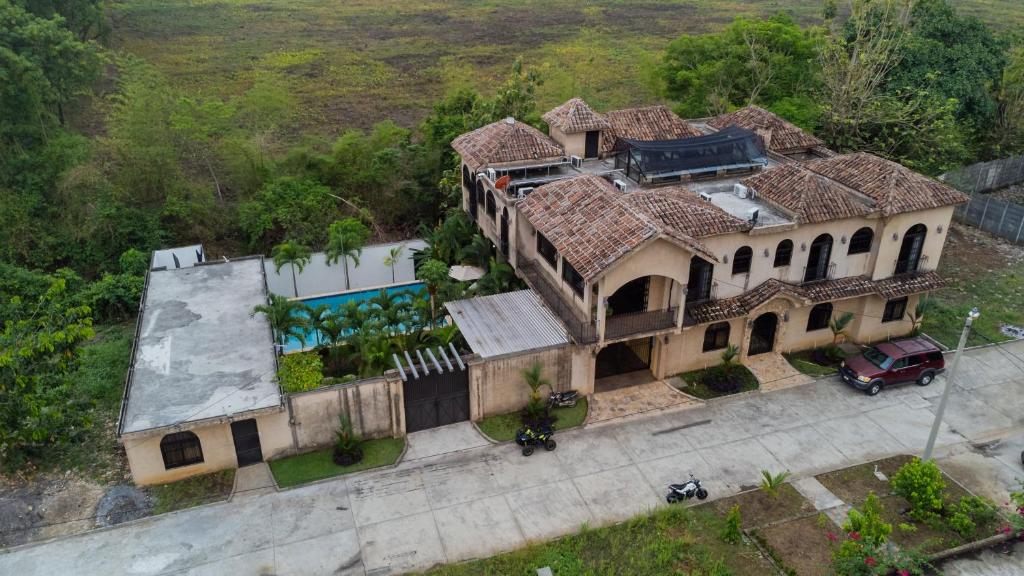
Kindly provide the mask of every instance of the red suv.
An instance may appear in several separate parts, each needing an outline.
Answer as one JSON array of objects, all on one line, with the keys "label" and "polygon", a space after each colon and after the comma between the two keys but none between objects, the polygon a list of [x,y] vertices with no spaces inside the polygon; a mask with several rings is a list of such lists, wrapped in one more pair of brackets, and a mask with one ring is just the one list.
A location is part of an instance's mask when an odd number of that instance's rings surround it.
[{"label": "red suv", "polygon": [[907,339],[883,343],[867,349],[862,355],[848,359],[841,364],[840,375],[843,381],[871,395],[875,395],[885,386],[913,381],[922,386],[930,384],[936,375],[944,371],[944,359],[940,350],[929,341],[917,338]]}]

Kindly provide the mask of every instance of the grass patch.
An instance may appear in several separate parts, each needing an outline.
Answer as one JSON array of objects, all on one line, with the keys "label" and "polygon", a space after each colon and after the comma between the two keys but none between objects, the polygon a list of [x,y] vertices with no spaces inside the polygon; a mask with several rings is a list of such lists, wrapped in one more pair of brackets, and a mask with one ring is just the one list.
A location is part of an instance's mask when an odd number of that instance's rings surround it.
[{"label": "grass patch", "polygon": [[[518,412],[498,415],[485,418],[477,423],[480,430],[493,440],[501,442],[514,439],[517,430],[523,426]],[[556,430],[564,430],[582,425],[587,415],[588,403],[586,398],[580,398],[575,407],[565,407],[555,408],[550,412],[558,418],[555,426]]]},{"label": "grass patch", "polygon": [[677,375],[687,384],[679,388],[683,392],[702,399],[708,399],[755,390],[759,387],[756,377],[744,365],[736,364],[733,368],[733,377],[738,386],[736,390],[729,392],[721,392],[705,384],[706,376],[712,373],[717,368],[714,367],[687,372]]},{"label": "grass patch", "polygon": [[227,499],[233,487],[235,472],[234,468],[189,478],[166,484],[149,487],[145,489],[154,501],[153,514],[160,514]]},{"label": "grass patch", "polygon": [[[821,377],[836,374],[841,360],[831,361],[825,354],[825,349],[812,349],[782,354],[787,361],[797,370],[806,375],[814,377]],[[837,348],[841,353],[841,349]]]},{"label": "grass patch", "polygon": [[362,445],[364,455],[361,461],[351,466],[338,466],[332,460],[333,447],[288,457],[269,462],[270,468],[279,487],[285,488],[327,478],[392,464],[396,462],[404,449],[405,443],[404,438],[383,438],[365,441]]},{"label": "grass patch", "polygon": [[424,573],[431,576],[506,575],[533,575],[538,567],[549,565],[558,576],[573,576],[587,574],[728,574],[739,576],[758,576],[774,573],[770,562],[751,544],[743,542],[736,544],[724,543],[718,536],[724,526],[724,518],[708,506],[689,508],[675,506],[660,509],[649,515],[640,516],[624,523],[596,529],[583,529],[578,533],[555,541],[531,546],[487,559],[435,568]]}]

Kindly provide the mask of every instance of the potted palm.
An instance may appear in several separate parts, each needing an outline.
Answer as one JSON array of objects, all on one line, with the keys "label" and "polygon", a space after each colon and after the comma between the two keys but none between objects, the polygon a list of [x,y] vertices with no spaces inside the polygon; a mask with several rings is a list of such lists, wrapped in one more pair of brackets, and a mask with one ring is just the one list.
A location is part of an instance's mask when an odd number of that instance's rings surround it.
[{"label": "potted palm", "polygon": [[336,433],[336,440],[332,458],[333,462],[340,466],[351,466],[361,461],[363,457],[362,444],[362,440],[354,431],[350,420],[347,414],[340,414],[339,419],[340,423],[339,428]]}]

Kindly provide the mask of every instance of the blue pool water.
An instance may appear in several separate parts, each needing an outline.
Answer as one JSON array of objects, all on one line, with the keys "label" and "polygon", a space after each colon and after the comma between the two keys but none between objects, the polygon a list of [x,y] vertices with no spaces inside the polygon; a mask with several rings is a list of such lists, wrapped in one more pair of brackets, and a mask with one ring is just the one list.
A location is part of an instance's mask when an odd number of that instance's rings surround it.
[{"label": "blue pool water", "polygon": [[[332,309],[337,310],[351,301],[366,302],[379,294],[380,288],[305,299],[300,301],[311,308],[324,304],[329,305]],[[425,284],[421,282],[414,282],[384,288],[388,295],[393,295],[403,293],[409,293],[411,298],[425,288]],[[292,337],[285,343],[284,352],[298,351],[303,349],[302,343],[296,338]],[[310,330],[306,335],[306,347],[316,346],[318,339],[318,334],[316,330]]]}]

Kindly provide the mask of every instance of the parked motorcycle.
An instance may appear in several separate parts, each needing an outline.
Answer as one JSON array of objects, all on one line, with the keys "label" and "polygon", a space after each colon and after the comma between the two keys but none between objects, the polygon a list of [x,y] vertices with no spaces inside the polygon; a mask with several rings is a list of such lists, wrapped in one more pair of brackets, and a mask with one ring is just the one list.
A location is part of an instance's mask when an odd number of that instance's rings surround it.
[{"label": "parked motorcycle", "polygon": [[579,397],[579,393],[575,390],[567,390],[569,391],[559,392],[552,391],[549,395],[547,404],[548,408],[561,407],[573,407],[577,404]]},{"label": "parked motorcycle", "polygon": [[669,484],[670,491],[666,498],[667,502],[670,504],[690,499],[695,496],[700,500],[707,499],[708,491],[701,486],[701,482],[690,474],[687,482],[680,484]]},{"label": "parked motorcycle", "polygon": [[556,447],[556,443],[553,438],[554,430],[551,426],[543,426],[536,429],[528,426],[517,431],[515,440],[518,445],[522,447],[522,452],[523,456],[530,456],[534,451],[536,446],[542,446],[548,451],[553,451]]}]

